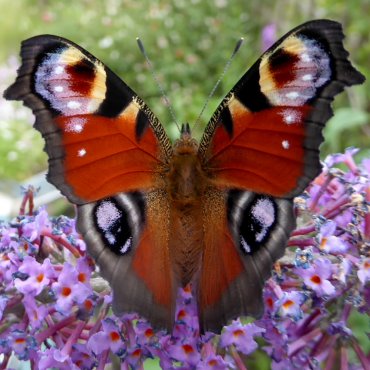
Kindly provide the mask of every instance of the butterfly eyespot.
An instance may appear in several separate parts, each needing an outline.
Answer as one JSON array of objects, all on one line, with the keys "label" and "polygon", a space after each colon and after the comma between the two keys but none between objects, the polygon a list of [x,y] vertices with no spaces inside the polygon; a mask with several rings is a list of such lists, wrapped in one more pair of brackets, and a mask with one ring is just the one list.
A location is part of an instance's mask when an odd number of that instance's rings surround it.
[{"label": "butterfly eyespot", "polygon": [[122,255],[127,253],[130,251],[132,244],[132,232],[128,220],[128,215],[124,208],[119,205],[114,198],[109,198],[97,203],[94,212],[95,222],[98,229],[100,230],[104,244],[113,252],[118,255]]},{"label": "butterfly eyespot", "polygon": [[256,197],[245,209],[240,227],[240,246],[243,252],[249,254],[253,254],[263,244],[267,241],[276,222],[277,216],[277,208],[275,203],[270,197],[260,195]]}]

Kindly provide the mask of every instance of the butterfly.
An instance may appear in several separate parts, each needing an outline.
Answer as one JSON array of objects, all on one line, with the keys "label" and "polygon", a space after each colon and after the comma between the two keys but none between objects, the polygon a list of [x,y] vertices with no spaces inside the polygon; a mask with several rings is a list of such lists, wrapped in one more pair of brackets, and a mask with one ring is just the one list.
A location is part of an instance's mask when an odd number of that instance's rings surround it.
[{"label": "butterfly", "polygon": [[230,319],[243,315],[260,317],[263,311],[262,290],[276,260],[283,256],[287,241],[295,225],[293,198],[301,193],[320,171],[319,146],[323,140],[322,131],[326,121],[332,116],[331,101],[344,87],[362,83],[365,79],[350,63],[342,42],[344,37],[340,23],[328,20],[315,20],[296,27],[279,40],[257,60],[222,101],[210,120],[199,143],[191,135],[189,123],[182,125],[180,138],[172,144],[160,122],[139,96],[98,59],[76,44],[59,36],[43,35],[24,40],[21,49],[22,62],[16,81],[5,91],[5,98],[22,101],[33,110],[36,119],[34,127],[41,132],[49,159],[48,181],[56,186],[77,208],[77,226],[87,244],[88,251],[100,268],[102,276],[109,281],[113,291],[113,308],[115,313],[136,312],[148,319],[154,327],[171,329],[173,325],[177,290],[190,284],[196,297],[201,329],[219,332]]}]

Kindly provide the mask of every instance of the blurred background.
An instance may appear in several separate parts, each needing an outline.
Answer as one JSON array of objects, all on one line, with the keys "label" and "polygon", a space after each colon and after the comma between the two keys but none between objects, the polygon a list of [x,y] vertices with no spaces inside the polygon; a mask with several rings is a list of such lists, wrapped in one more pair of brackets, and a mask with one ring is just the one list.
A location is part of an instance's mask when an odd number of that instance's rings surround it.
[{"label": "blurred background", "polygon": [[[336,20],[342,23],[346,34],[345,45],[350,52],[352,61],[365,76],[369,76],[370,61],[370,0],[339,1],[335,0],[291,0],[277,1],[263,0],[175,0],[171,1],[143,0],[82,0],[78,1],[38,0],[0,0],[0,93],[14,80],[19,61],[18,55],[21,41],[38,34],[56,34],[72,40],[85,48],[105,63],[142,97],[165,126],[170,136],[176,138],[178,133],[136,42],[137,35],[141,38],[152,61],[156,73],[167,93],[179,122],[194,123],[202,108],[208,95],[230,56],[238,39],[244,36],[245,42],[203,114],[196,136],[199,138],[209,118],[222,99],[271,42],[299,24],[312,19],[325,18]],[[44,181],[47,162],[40,134],[31,127],[34,119],[30,111],[18,103],[8,102],[0,97],[0,217],[9,217],[17,213],[21,195],[20,184],[32,184],[40,189],[36,204],[49,204],[49,212],[56,214],[73,212],[55,189]],[[345,147],[354,146],[362,148],[360,156],[370,156],[370,127],[369,122],[370,100],[369,81],[363,85],[351,88],[336,99],[334,106],[336,115],[328,124],[325,130],[326,141],[322,148],[322,159],[328,154],[343,151]]]}]

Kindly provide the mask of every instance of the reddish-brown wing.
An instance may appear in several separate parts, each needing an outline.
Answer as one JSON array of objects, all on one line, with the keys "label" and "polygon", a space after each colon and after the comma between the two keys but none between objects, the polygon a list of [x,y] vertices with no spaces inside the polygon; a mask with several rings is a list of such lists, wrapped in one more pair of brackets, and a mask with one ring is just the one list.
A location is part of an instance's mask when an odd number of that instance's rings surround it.
[{"label": "reddish-brown wing", "polygon": [[355,70],[347,59],[348,54],[344,49],[342,43],[343,35],[340,23],[326,20],[319,20],[306,23],[289,32],[266,52],[241,79],[223,101],[211,120],[201,141],[199,153],[205,168],[216,183],[222,186],[240,188],[281,197],[291,198],[300,193],[318,173],[320,169],[318,148],[322,141],[322,129],[325,123],[332,114],[330,104],[336,94],[342,91],[344,87],[364,82],[364,77]]},{"label": "reddish-brown wing", "polygon": [[49,156],[49,167],[48,180],[52,183],[73,203],[82,204],[97,200],[120,192],[152,188],[155,184],[158,171],[171,155],[171,145],[161,125],[148,108],[134,92],[110,70],[89,53],[70,41],[55,36],[43,35],[23,41],[21,50],[22,62],[16,82],[6,91],[5,98],[13,100],[21,100],[32,109],[36,117],[35,127],[41,132],[46,142],[45,150]]},{"label": "reddish-brown wing", "polygon": [[122,81],[97,59],[74,43],[56,36],[45,35],[35,37],[23,42],[21,52],[22,62],[16,82],[6,91],[5,98],[13,100],[23,100],[26,105],[31,108],[36,116],[35,128],[40,131],[46,143],[45,150],[49,157],[48,179],[73,203],[78,205],[78,228],[87,243],[89,254],[93,256],[100,268],[102,274],[110,283],[113,289],[113,305],[117,314],[130,311],[137,312],[150,319],[155,326],[171,327],[174,308],[174,287],[170,268],[167,244],[168,226],[168,203],[164,194],[161,176],[172,154],[172,147],[161,125],[141,99]]},{"label": "reddish-brown wing", "polygon": [[264,282],[271,274],[273,262],[283,255],[287,239],[295,224],[292,202],[292,198],[300,193],[320,171],[319,146],[323,140],[322,131],[325,123],[332,114],[330,104],[334,97],[347,86],[364,82],[364,78],[349,62],[342,43],[343,36],[341,25],[332,21],[320,20],[306,23],[289,32],[267,51],[241,79],[223,101],[207,126],[199,147],[199,155],[204,169],[214,186],[205,197],[204,210],[205,248],[199,286],[199,296],[202,328],[218,331],[230,319],[242,315],[258,316],[263,312],[262,291]]}]

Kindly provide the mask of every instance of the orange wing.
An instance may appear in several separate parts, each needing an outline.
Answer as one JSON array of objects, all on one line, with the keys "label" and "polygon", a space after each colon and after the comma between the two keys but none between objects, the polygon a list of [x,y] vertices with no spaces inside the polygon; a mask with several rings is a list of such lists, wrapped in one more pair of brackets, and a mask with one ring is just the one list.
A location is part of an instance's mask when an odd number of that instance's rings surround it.
[{"label": "orange wing", "polygon": [[244,189],[275,196],[291,198],[301,193],[308,184],[320,171],[319,154],[319,146],[323,140],[322,129],[332,114],[330,104],[335,96],[347,86],[362,83],[365,79],[350,63],[347,58],[348,54],[342,46],[343,33],[339,23],[326,20],[319,20],[306,23],[294,29],[273,45],[251,68],[241,79],[223,101],[208,125],[200,144],[199,154],[205,169],[218,185],[223,187]]},{"label": "orange wing", "polygon": [[17,80],[5,93],[6,99],[21,100],[32,109],[36,116],[35,126],[42,134],[46,142],[45,150],[49,157],[49,167],[48,180],[52,183],[73,203],[82,204],[121,192],[150,188],[155,185],[156,174],[171,155],[171,145],[162,126],[142,100],[122,81],[111,71],[98,60],[86,51],[70,41],[55,36],[43,35],[23,41],[21,53],[23,63],[18,72]]}]

